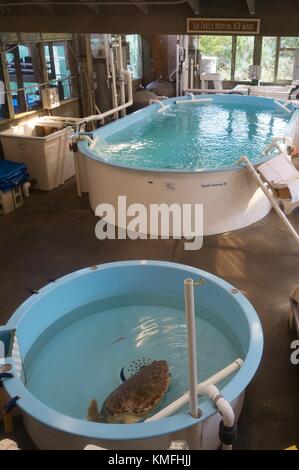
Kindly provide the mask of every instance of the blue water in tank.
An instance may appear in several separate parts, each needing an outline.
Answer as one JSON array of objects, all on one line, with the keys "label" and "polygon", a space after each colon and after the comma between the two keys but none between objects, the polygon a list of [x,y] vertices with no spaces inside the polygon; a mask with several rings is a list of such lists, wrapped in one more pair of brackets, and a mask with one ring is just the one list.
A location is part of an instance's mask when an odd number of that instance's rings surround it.
[{"label": "blue water in tank", "polygon": [[[126,374],[131,374],[138,369],[139,365],[154,360],[167,360],[170,369],[171,385],[163,400],[154,411],[157,411],[177,398],[188,389],[188,372],[187,345],[185,315],[181,298],[165,295],[120,295],[104,301],[96,301],[78,308],[59,320],[44,333],[32,347],[25,361],[26,386],[35,397],[53,409],[72,417],[84,419],[89,401],[95,398],[100,408],[109,394],[122,383],[122,370]],[[212,312],[197,305],[196,310],[196,321],[198,372],[198,382],[203,381],[229,364],[239,357],[244,358],[244,354],[238,340]],[[231,376],[219,385],[223,386],[233,377]]]},{"label": "blue water in tank", "polygon": [[143,168],[185,170],[213,169],[229,167],[235,164],[237,159],[246,154],[254,162],[260,161],[264,147],[271,142],[273,137],[285,135],[292,114],[286,112],[277,106],[272,106],[267,102],[263,105],[260,101],[256,104],[241,103],[239,98],[236,102],[225,101],[221,103],[218,96],[216,101],[181,105],[172,104],[168,110],[159,113],[155,112],[129,126],[121,128],[106,138],[107,147],[100,138],[93,150],[95,154],[109,162],[134,168]]}]

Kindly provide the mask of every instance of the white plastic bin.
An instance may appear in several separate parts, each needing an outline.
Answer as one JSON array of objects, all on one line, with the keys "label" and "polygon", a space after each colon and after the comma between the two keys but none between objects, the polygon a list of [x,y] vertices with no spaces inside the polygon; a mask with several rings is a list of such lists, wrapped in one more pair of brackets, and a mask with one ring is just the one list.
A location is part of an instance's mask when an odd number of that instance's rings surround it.
[{"label": "white plastic bin", "polygon": [[79,121],[79,119],[71,118],[45,117],[39,118],[20,124],[0,133],[0,137],[4,153],[5,158],[13,161],[25,163],[31,178],[36,181],[35,187],[39,189],[48,191],[58,187],[75,174],[74,159],[73,153],[69,148],[71,129],[61,127],[67,122],[71,123]]}]

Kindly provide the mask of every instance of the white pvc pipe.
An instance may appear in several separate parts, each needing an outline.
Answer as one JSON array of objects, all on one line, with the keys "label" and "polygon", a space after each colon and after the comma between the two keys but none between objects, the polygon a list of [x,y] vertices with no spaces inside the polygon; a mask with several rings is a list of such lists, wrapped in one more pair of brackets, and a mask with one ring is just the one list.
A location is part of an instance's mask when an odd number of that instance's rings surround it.
[{"label": "white pvc pipe", "polygon": [[189,87],[189,36],[185,34],[184,39],[185,59],[183,66],[183,90]]},{"label": "white pvc pipe", "polygon": [[211,98],[201,99],[191,98],[193,99],[185,100],[179,100],[175,101],[175,104],[185,104],[205,102],[211,102],[214,100]]},{"label": "white pvc pipe", "polygon": [[286,143],[288,145],[292,145],[293,141],[292,141],[291,137],[287,136],[279,136],[274,138],[273,138],[271,143],[278,142]]},{"label": "white pvc pipe", "polygon": [[107,87],[110,88],[110,80],[111,78],[110,67],[109,58],[110,60],[109,53],[108,35],[104,33],[104,43],[105,57],[106,69],[107,83]]},{"label": "white pvc pipe", "polygon": [[202,394],[209,397],[213,401],[223,417],[224,425],[228,427],[232,427],[235,421],[235,417],[234,412],[229,402],[222,397],[217,399],[221,395],[219,389],[215,385],[209,384],[202,388]]},{"label": "white pvc pipe", "polygon": [[[240,369],[243,363],[243,360],[239,358],[232,363],[203,382],[197,385],[197,395],[203,395],[204,388],[208,385],[215,385]],[[187,404],[190,400],[190,395],[188,390],[176,400],[161,410],[157,413],[144,421],[147,422],[156,421],[156,420],[167,417],[173,414]]]},{"label": "white pvc pipe", "polygon": [[170,106],[168,105],[166,106],[165,106],[157,111],[159,113],[161,113],[167,110],[168,109],[170,109]]},{"label": "white pvc pipe", "polygon": [[238,162],[243,162],[247,167],[252,175],[256,180],[258,184],[266,196],[277,213],[282,222],[284,223],[290,233],[299,244],[299,236],[298,234],[284,213],[280,208],[276,200],[269,190],[268,191],[263,182],[261,178],[250,161],[247,156],[242,156]]},{"label": "white pvc pipe", "polygon": [[[112,104],[112,105],[115,110],[118,106],[117,94],[116,83],[115,68],[114,59],[114,55],[112,47],[112,43],[111,34],[109,34],[108,37],[108,46],[109,62],[111,78],[111,84]],[[117,120],[118,116],[118,113],[119,112],[115,111],[115,117]]]},{"label": "white pvc pipe", "polygon": [[103,113],[95,115],[92,115],[85,118],[83,118],[83,122],[97,121],[101,120],[106,117],[122,110],[133,105],[132,79],[131,71],[125,70],[124,69],[123,74],[127,77],[128,89],[128,101],[122,105],[118,106],[107,111]]},{"label": "white pvc pipe", "polygon": [[30,195],[29,188],[30,190],[31,184],[30,182],[26,182],[22,184],[22,190],[24,197],[29,197]]},{"label": "white pvc pipe", "polygon": [[81,184],[79,167],[78,156],[78,152],[74,152],[74,159],[75,169],[76,181],[77,195],[80,199],[82,196],[82,188]]},{"label": "white pvc pipe", "polygon": [[95,140],[93,140],[90,136],[86,135],[81,136],[83,135],[80,136],[84,138],[83,139],[88,141],[89,143],[89,147],[93,148],[95,144]]},{"label": "white pvc pipe", "polygon": [[[205,386],[203,390],[203,394],[209,397],[216,407],[221,415],[223,419],[224,424],[226,427],[230,427],[234,426],[235,422],[235,415],[232,407],[228,401],[221,395],[219,389],[214,385],[209,385]],[[222,447],[223,450],[231,450],[233,445],[227,445],[223,444]]]},{"label": "white pvc pipe", "polygon": [[289,113],[292,113],[292,111],[284,105],[279,102],[280,101],[275,100],[274,101],[276,104],[278,106],[285,111]]},{"label": "white pvc pipe", "polygon": [[193,57],[190,61],[190,88],[192,89],[194,85],[194,61]]},{"label": "white pvc pipe", "polygon": [[69,117],[55,116],[42,116],[38,118],[38,121],[43,122],[44,120],[47,121],[61,121],[67,123],[79,123],[77,122],[83,119],[79,118]]},{"label": "white pvc pipe", "polygon": [[179,36],[177,36],[176,43],[176,96],[179,96],[180,89],[179,86],[180,79],[179,74],[179,60],[180,44],[180,40]]},{"label": "white pvc pipe", "polygon": [[199,414],[198,409],[197,380],[197,359],[196,336],[195,311],[194,300],[194,286],[193,279],[189,278],[184,280],[185,306],[185,310],[187,330],[188,352],[189,378],[190,407],[190,413],[193,418],[198,418]]},{"label": "white pvc pipe", "polygon": [[[118,61],[119,67],[119,73],[121,82],[120,85],[120,103],[121,105],[125,104],[126,99],[125,96],[125,89],[123,73],[124,72],[123,63],[122,41],[122,40],[121,36],[119,36],[117,46]],[[126,114],[126,108],[122,109],[120,113],[123,118]]]},{"label": "white pvc pipe", "polygon": [[[78,151],[73,151],[74,159],[75,171],[76,183],[77,195],[80,199],[82,196],[82,186],[80,177],[80,173],[78,157]],[[85,140],[89,142],[90,146],[94,146],[94,142],[92,138],[86,134],[82,133],[80,136],[80,139]],[[78,135],[74,134],[72,140],[73,143],[77,144],[77,136]]]},{"label": "white pvc pipe", "polygon": [[280,137],[279,136],[275,138],[274,137],[270,144],[267,145],[264,150],[264,154],[267,155],[273,148],[277,148],[280,152],[281,153],[283,153],[284,149],[279,145],[279,142],[286,144],[288,146],[292,146],[293,142],[291,138],[291,137],[288,136]]},{"label": "white pvc pipe", "polygon": [[169,74],[168,78],[170,82],[173,82],[174,81],[173,78],[176,74],[177,72],[177,70],[175,69]]},{"label": "white pvc pipe", "polygon": [[219,90],[204,88],[184,88],[184,93],[189,92],[202,93],[221,94],[228,94],[232,92],[233,90],[234,89],[230,89],[224,90],[226,89]]},{"label": "white pvc pipe", "polygon": [[[101,114],[101,111],[95,103],[95,109],[98,114]],[[104,125],[105,121],[104,123],[104,118],[101,122],[102,125]]]},{"label": "white pvc pipe", "polygon": [[168,105],[163,105],[165,104],[158,99],[151,99],[150,101],[149,99],[149,104],[159,104],[160,106],[160,110],[159,108],[157,112],[159,112],[159,113],[166,110],[170,108],[170,106]]}]

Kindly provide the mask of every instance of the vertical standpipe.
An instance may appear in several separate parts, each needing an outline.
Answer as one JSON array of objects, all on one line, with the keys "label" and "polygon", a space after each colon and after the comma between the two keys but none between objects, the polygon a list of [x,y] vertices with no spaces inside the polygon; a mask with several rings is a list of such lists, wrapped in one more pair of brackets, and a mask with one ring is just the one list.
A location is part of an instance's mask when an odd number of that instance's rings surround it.
[{"label": "vertical standpipe", "polygon": [[190,405],[190,413],[193,418],[198,418],[199,416],[198,406],[197,385],[197,359],[196,336],[195,314],[194,297],[194,284],[193,279],[189,278],[184,280],[185,308],[187,332],[188,361],[189,367],[189,383]]}]

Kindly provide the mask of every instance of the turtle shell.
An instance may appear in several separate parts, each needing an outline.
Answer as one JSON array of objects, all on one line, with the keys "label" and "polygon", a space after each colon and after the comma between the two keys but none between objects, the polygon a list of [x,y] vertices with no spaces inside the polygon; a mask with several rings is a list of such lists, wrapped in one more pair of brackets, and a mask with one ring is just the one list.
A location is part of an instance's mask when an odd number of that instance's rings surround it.
[{"label": "turtle shell", "polygon": [[151,364],[141,367],[138,372],[128,379],[110,394],[105,401],[102,408],[102,414],[106,422],[111,423],[132,423],[140,421],[146,418],[149,413],[155,408],[162,399],[167,391],[170,383],[170,375],[168,365],[164,359],[159,361],[153,361]]}]

